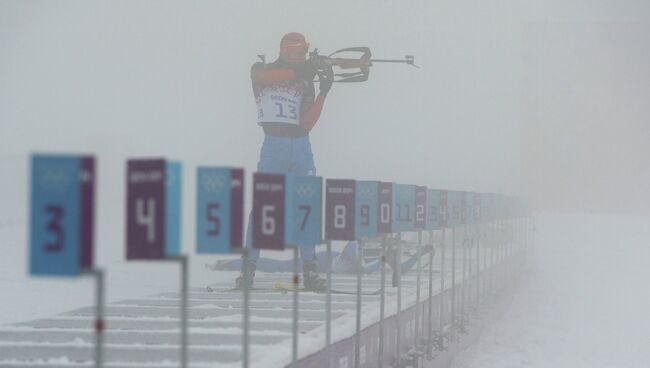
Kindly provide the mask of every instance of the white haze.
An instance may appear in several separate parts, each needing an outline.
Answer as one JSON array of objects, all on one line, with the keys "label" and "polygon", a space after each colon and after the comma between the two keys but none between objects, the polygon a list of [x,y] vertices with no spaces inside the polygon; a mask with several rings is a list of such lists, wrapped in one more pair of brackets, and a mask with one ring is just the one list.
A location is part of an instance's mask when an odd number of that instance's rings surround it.
[{"label": "white haze", "polygon": [[[281,36],[290,30],[304,33],[312,45],[325,53],[349,46],[369,46],[377,58],[399,58],[412,53],[421,70],[401,65],[375,65],[366,84],[334,85],[320,120],[311,136],[319,176],[384,180],[443,188],[528,195],[539,211],[605,213],[620,221],[633,213],[637,227],[650,227],[650,3],[644,0],[454,1],[55,1],[49,2],[0,0],[0,227],[15,235],[0,239],[0,252],[26,258],[0,260],[0,281],[15,279],[16,267],[5,267],[8,263],[26,265],[29,154],[34,151],[95,153],[99,164],[97,243],[99,265],[124,267],[124,161],[130,157],[162,156],[183,161],[185,169],[183,236],[185,252],[194,253],[194,170],[197,165],[244,166],[249,182],[256,165],[263,134],[257,125],[248,69],[261,53],[274,60]],[[603,250],[593,263],[605,269],[612,254]],[[622,260],[634,259],[639,249],[621,246]],[[650,274],[637,266],[638,276],[628,281],[647,279]],[[633,226],[626,229],[626,239],[638,239]],[[594,322],[576,319],[575,329]],[[211,258],[195,258],[197,267]],[[636,315],[627,317],[625,325],[631,325]],[[575,286],[589,287],[588,278]],[[38,281],[25,281],[25,290]],[[613,244],[594,242],[596,248]],[[539,260],[553,263],[553,256]],[[648,287],[637,284],[639,293]],[[603,226],[599,219],[590,226]]]}]

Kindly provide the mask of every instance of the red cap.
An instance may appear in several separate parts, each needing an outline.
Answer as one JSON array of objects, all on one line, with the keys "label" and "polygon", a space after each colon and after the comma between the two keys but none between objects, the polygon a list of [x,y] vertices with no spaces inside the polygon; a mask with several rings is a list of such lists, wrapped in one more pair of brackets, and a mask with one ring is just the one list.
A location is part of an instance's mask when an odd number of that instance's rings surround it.
[{"label": "red cap", "polygon": [[280,54],[295,52],[302,52],[306,53],[308,51],[309,45],[302,34],[295,32],[291,32],[284,35],[281,41],[280,48]]}]

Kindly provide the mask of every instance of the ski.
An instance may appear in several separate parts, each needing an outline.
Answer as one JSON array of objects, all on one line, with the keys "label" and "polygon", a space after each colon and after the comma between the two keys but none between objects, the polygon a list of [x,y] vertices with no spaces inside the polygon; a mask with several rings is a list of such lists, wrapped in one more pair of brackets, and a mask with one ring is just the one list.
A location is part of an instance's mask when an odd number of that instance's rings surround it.
[{"label": "ski", "polygon": [[[274,285],[274,289],[283,293],[294,292],[293,284],[286,282],[276,281]],[[332,289],[329,291],[333,294],[354,295],[358,293],[355,291],[348,291],[342,290]],[[325,294],[327,290],[310,289],[302,288],[298,288],[297,291],[300,292],[311,292],[319,294]],[[380,295],[381,289],[377,290],[372,292],[362,292],[361,295]]]}]

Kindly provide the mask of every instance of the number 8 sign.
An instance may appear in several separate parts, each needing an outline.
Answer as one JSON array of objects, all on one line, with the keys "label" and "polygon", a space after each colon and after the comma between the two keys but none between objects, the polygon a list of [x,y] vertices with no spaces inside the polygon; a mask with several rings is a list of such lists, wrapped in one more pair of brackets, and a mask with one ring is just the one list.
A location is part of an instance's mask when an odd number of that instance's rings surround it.
[{"label": "number 8 sign", "polygon": [[326,206],[325,215],[326,219],[325,232],[325,238],[328,240],[355,240],[355,180],[328,179],[326,183]]},{"label": "number 8 sign", "polygon": [[51,275],[74,276],[93,266],[93,239],[95,160],[90,156],[32,155],[30,233],[30,274],[35,275]]}]

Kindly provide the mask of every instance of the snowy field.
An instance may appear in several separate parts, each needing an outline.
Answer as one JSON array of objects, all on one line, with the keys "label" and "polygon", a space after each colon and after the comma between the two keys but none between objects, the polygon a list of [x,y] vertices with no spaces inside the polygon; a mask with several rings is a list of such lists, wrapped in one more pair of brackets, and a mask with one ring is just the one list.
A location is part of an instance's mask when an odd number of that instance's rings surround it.
[{"label": "snowy field", "polygon": [[536,265],[529,281],[516,292],[511,305],[500,320],[490,324],[484,331],[477,344],[461,354],[454,362],[453,368],[563,367],[650,367],[650,294],[648,287],[650,259],[650,218],[590,215],[551,215],[538,218]]}]

